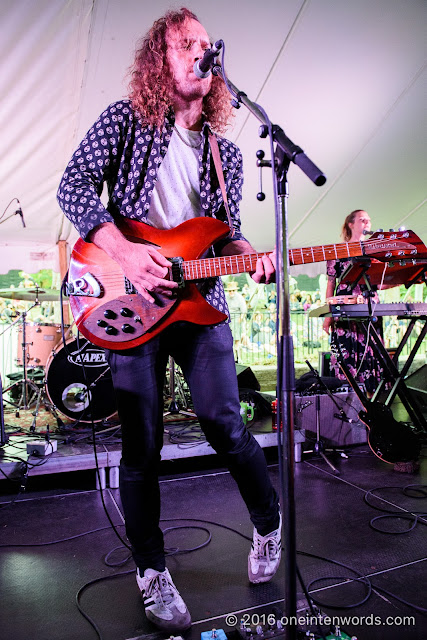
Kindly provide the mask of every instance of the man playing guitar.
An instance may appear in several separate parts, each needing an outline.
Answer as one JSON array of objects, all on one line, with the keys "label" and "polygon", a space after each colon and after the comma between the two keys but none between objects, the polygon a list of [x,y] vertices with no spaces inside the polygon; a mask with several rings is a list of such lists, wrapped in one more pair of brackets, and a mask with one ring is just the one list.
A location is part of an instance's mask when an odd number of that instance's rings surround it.
[{"label": "man playing guitar", "polygon": [[[204,217],[227,220],[217,174],[213,167],[210,134],[217,140],[229,207],[232,232],[214,244],[212,256],[231,256],[255,252],[240,230],[239,206],[243,178],[241,153],[235,145],[217,134],[223,132],[230,117],[229,96],[220,78],[210,75],[202,80],[194,74],[194,65],[210,46],[208,35],[194,14],[186,9],[169,12],[156,21],[139,45],[132,68],[129,98],[110,105],[100,116],[79,145],[65,171],[58,192],[58,203],[86,242],[94,244],[119,267],[130,289],[154,308],[158,300],[174,300],[179,284],[169,277],[171,264],[154,243],[137,242],[121,231],[121,220],[143,222],[158,230],[171,230],[187,220]],[[174,631],[190,627],[190,615],[166,568],[163,535],[159,526],[160,500],[158,477],[163,435],[163,389],[165,370],[170,355],[180,367],[189,386],[199,423],[212,447],[223,457],[247,506],[254,528],[254,537],[248,560],[249,581],[256,583],[271,580],[280,563],[281,523],[278,496],[271,483],[263,451],[242,423],[231,333],[228,321],[205,325],[177,320],[142,344],[123,350],[113,343],[107,351],[122,429],[122,458],[120,466],[120,489],[128,536],[137,570],[137,582],[143,597],[147,618],[163,630]],[[223,313],[228,313],[221,278],[208,276],[197,288],[210,306]],[[264,254],[255,261],[253,277],[256,282],[270,282],[274,276],[273,255]],[[99,196],[106,183],[110,200],[105,208]]]}]

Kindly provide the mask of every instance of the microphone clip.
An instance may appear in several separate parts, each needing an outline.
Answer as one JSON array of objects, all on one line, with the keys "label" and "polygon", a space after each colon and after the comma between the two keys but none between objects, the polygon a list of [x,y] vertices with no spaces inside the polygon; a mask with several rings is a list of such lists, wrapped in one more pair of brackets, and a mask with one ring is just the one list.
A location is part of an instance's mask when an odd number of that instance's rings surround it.
[{"label": "microphone clip", "polygon": [[197,60],[194,64],[193,69],[196,76],[200,79],[204,79],[210,76],[212,72],[212,67],[216,64],[215,60],[222,48],[224,44],[222,40],[217,40],[212,46],[211,48],[206,50],[202,58]]}]

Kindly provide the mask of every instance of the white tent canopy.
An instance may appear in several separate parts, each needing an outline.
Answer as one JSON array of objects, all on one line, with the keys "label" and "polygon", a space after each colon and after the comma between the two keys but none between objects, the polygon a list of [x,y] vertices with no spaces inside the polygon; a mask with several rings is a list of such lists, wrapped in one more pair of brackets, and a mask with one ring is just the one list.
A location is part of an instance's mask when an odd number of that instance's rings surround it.
[{"label": "white tent canopy", "polygon": [[[426,7],[424,0],[258,0],[187,1],[186,5],[196,13],[214,41],[221,37],[225,43],[225,69],[232,82],[266,110],[269,116],[327,175],[327,183],[318,188],[293,164],[289,171],[289,235],[292,248],[338,241],[342,220],[353,208],[364,208],[370,213],[374,227],[395,228],[405,224],[427,242],[426,187],[425,53]],[[80,139],[108,103],[126,96],[126,71],[131,63],[136,41],[171,4],[162,0],[2,0],[0,7],[1,99],[0,215],[14,197],[19,199],[27,226],[23,229],[19,215],[3,221],[18,208],[15,199],[7,210],[0,226],[0,274],[17,268],[32,272],[48,267],[57,268],[57,242],[61,239],[73,244],[77,236],[57,206],[56,192],[63,170]],[[274,207],[270,170],[264,170],[265,202],[257,201],[258,177],[255,153],[261,147],[269,158],[268,141],[258,139],[258,121],[242,106],[227,136],[242,148],[245,166],[245,185],[241,212],[245,234],[258,250],[270,249],[274,243]]]}]

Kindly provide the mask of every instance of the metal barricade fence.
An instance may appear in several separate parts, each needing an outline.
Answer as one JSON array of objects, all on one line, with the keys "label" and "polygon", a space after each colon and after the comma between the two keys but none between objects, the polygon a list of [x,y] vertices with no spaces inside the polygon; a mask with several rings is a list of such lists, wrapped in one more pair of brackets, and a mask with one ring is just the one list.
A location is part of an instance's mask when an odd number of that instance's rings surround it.
[{"label": "metal barricade fence", "polygon": [[0,323],[0,372],[4,389],[9,383],[8,375],[17,371],[18,369],[16,362],[17,360],[17,355],[18,339],[16,333],[15,327],[11,328],[10,324],[4,323]]},{"label": "metal barricade fence", "polygon": [[[240,363],[250,365],[274,364],[277,359],[276,330],[276,316],[266,311],[249,311],[244,315],[237,313],[231,314],[231,328],[235,341],[235,353]],[[308,359],[317,361],[317,353],[330,351],[330,339],[323,329],[323,318],[310,317],[308,313],[301,310],[292,310],[290,316],[294,350],[294,359],[298,362],[304,362]],[[402,320],[390,317],[384,317],[384,342],[387,349],[396,347],[410,320]],[[419,334],[416,327],[402,352],[402,357],[408,356]],[[424,341],[417,353],[422,356],[427,356],[427,341]]]}]

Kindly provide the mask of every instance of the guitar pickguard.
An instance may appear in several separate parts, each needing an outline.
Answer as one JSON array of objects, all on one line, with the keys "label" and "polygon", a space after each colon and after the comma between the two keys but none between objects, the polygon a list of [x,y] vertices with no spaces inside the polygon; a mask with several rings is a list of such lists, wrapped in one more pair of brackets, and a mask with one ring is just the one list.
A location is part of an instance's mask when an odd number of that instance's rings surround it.
[{"label": "guitar pickguard", "polygon": [[114,343],[119,343],[144,336],[153,327],[177,304],[178,300],[158,295],[154,304],[147,301],[141,296],[137,294],[130,294],[117,297],[98,306],[92,312],[83,322],[84,327],[95,339],[95,343],[100,339],[109,341],[114,349]]}]

